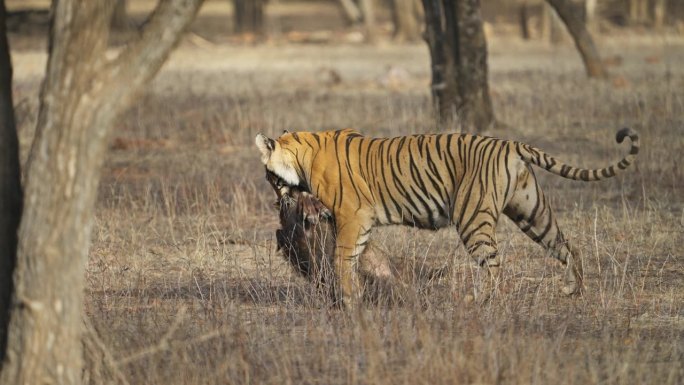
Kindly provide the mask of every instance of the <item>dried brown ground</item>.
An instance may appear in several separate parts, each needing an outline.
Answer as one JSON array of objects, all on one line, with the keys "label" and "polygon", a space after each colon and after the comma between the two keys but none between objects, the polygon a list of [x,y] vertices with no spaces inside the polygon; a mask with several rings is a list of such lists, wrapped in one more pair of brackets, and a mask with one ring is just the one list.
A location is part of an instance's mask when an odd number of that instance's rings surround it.
[{"label": "dried brown ground", "polygon": [[[684,40],[673,37],[642,37],[638,39],[611,38],[600,43],[605,56],[621,55],[622,65],[611,68],[615,78],[607,82],[587,81],[572,46],[550,47],[501,37],[491,44],[491,83],[497,115],[512,128],[489,134],[530,142],[570,163],[583,166],[604,165],[619,159],[627,149],[614,144],[614,131],[628,125],[641,133],[642,149],[636,168],[612,180],[589,185],[539,173],[566,235],[580,251],[586,275],[587,294],[579,298],[565,298],[558,292],[562,268],[506,220],[502,220],[498,238],[505,261],[505,280],[500,294],[483,307],[465,304],[461,298],[470,291],[474,268],[451,228],[432,233],[404,227],[382,228],[375,233],[375,243],[407,271],[449,265],[449,276],[427,282],[405,273],[409,290],[401,291],[401,302],[370,304],[351,314],[333,308],[287,265],[275,248],[276,211],[272,208],[273,192],[267,184],[252,142],[257,131],[274,136],[284,129],[307,130],[354,127],[369,135],[396,135],[432,131],[427,50],[423,45],[300,45],[280,43],[252,46],[183,44],[143,96],[115,128],[101,185],[89,263],[86,314],[114,363],[129,383],[162,384],[298,383],[317,384],[559,383],[645,383],[676,384],[684,382],[684,173],[680,161],[684,143]],[[23,50],[14,54],[18,108],[24,156],[29,144],[45,57],[41,51]],[[98,358],[89,363],[89,374],[96,381],[112,380]]]}]

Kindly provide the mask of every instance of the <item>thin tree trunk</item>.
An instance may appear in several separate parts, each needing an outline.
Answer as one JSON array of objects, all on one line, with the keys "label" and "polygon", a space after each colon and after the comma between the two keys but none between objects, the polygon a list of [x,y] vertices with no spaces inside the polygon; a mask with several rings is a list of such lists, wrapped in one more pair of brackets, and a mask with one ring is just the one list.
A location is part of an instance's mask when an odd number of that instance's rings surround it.
[{"label": "thin tree trunk", "polygon": [[432,71],[432,89],[433,99],[438,115],[437,119],[440,129],[453,129],[454,120],[457,117],[462,129],[479,132],[485,130],[495,122],[488,86],[487,47],[481,17],[479,0],[423,0],[426,25],[426,39],[431,53]]},{"label": "thin tree trunk", "polygon": [[461,99],[461,104],[458,108],[462,125],[467,129],[480,132],[490,127],[494,122],[494,115],[489,91],[488,78],[487,45],[484,32],[479,0],[461,0],[456,2],[457,36],[457,79],[458,93]]},{"label": "thin tree trunk", "polygon": [[649,19],[649,0],[641,0],[639,4],[639,10],[640,20],[646,23]]},{"label": "thin tree trunk", "polygon": [[557,14],[550,5],[542,3],[540,26],[541,34],[541,38],[543,41],[547,41],[553,45],[559,44],[563,39],[563,28],[560,20]]},{"label": "thin tree trunk", "polygon": [[376,39],[375,14],[373,0],[360,0],[360,4],[363,15],[364,28],[366,33],[366,40],[373,43]]},{"label": "thin tree trunk", "polygon": [[587,75],[594,78],[605,78],[609,75],[601,59],[592,37],[578,12],[568,0],[546,0],[554,9],[566,26],[572,37],[584,63]]},{"label": "thin tree trunk", "polygon": [[419,40],[420,36],[420,31],[419,16],[416,9],[416,0],[392,0],[390,4],[391,8],[394,27],[394,39],[400,42],[408,41],[411,42]]},{"label": "thin tree trunk", "polygon": [[257,35],[263,35],[264,31],[264,0],[234,0],[234,12],[235,32],[240,34],[245,33],[251,33]]},{"label": "thin tree trunk", "polygon": [[59,0],[53,3],[48,65],[40,96],[41,101],[35,138],[27,164],[25,195],[26,206],[21,220],[10,322],[8,333],[8,347],[0,378],[1,384],[79,384],[82,376],[82,314],[85,270],[95,198],[110,128],[119,114],[159,69],[200,6],[203,0],[161,0],[138,40],[129,46],[114,60],[107,60],[106,54],[109,26],[114,3],[106,1]]},{"label": "thin tree trunk", "polygon": [[653,25],[656,30],[660,30],[664,27],[665,17],[667,13],[667,0],[655,0],[653,6]]},{"label": "thin tree trunk", "polygon": [[7,345],[7,330],[10,316],[9,312],[13,289],[12,276],[16,262],[17,232],[21,215],[22,203],[19,157],[19,150],[12,95],[12,69],[9,48],[6,31],[6,12],[4,0],[0,0],[0,363],[4,357]]},{"label": "thin tree trunk", "polygon": [[430,52],[431,64],[431,92],[438,125],[440,129],[443,129],[451,124],[456,112],[454,106],[456,103],[455,87],[449,83],[453,83],[453,59],[452,52],[447,46],[444,18],[444,12],[442,0],[422,0],[424,8],[425,20],[426,27],[425,34],[425,38]]},{"label": "thin tree trunk", "polygon": [[130,24],[126,10],[127,0],[116,0],[116,5],[115,5],[111,20],[111,24],[112,28],[119,29],[125,29],[129,28]]},{"label": "thin tree trunk", "polygon": [[629,9],[630,21],[634,23],[639,23],[647,21],[648,17],[648,0],[629,0]]},{"label": "thin tree trunk", "polygon": [[350,24],[355,24],[359,23],[362,19],[362,13],[361,11],[352,0],[339,0],[339,2],[345,15],[347,19]]},{"label": "thin tree trunk", "polygon": [[584,6],[585,12],[585,16],[586,24],[589,29],[594,32],[598,32],[597,23],[597,12],[598,0],[585,0]]},{"label": "thin tree trunk", "polygon": [[524,40],[528,40],[531,38],[530,27],[530,19],[529,10],[530,12],[529,6],[526,1],[519,6],[518,13],[518,18],[521,36]]}]

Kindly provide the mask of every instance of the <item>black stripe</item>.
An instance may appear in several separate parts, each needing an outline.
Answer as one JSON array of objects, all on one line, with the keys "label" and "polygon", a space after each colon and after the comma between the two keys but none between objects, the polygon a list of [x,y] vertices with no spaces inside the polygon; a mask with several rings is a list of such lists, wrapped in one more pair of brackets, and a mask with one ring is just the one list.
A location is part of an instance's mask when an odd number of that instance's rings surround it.
[{"label": "black stripe", "polygon": [[[393,181],[397,189],[401,195],[402,195],[409,205],[413,207],[418,214],[420,210],[417,205],[403,185],[401,180],[397,174],[395,173],[393,168],[391,169],[392,173]],[[409,211],[410,211],[410,207],[406,207]]]},{"label": "black stripe", "polygon": [[400,139],[398,147],[396,151],[396,162],[398,169],[399,173],[402,173],[401,169],[402,161],[401,163],[401,158],[402,150],[404,146],[407,139],[405,136]]},{"label": "black stripe", "polygon": [[[435,223],[431,208],[427,201],[424,200],[417,192],[412,186],[411,190],[423,206],[425,210],[430,227],[433,229],[435,228]],[[418,218],[423,218],[419,214]]]},{"label": "black stripe", "polygon": [[376,184],[376,188],[378,189],[379,193],[379,199],[380,203],[382,206],[385,213],[385,216],[388,223],[392,223],[393,222],[391,214],[388,206],[386,202],[385,193],[384,194],[381,184],[385,182],[378,181]]},{"label": "black stripe", "polygon": [[[493,228],[494,227],[490,222],[486,221],[482,221],[480,224],[471,230],[464,233],[461,236],[463,243],[463,244],[467,245],[470,239],[473,235],[477,234],[477,231],[484,227],[484,226],[488,225]],[[464,231],[466,230],[465,228]],[[487,233],[483,234],[484,235]]]},{"label": "black stripe", "polygon": [[[478,241],[471,246],[467,248],[468,253],[472,254],[476,249],[484,245],[485,246],[489,246],[495,248],[496,248],[495,244],[492,239],[491,241],[487,241],[483,240]],[[490,235],[487,237],[491,239]]]},{"label": "black stripe", "polygon": [[551,170],[556,163],[555,159],[545,153],[543,153],[543,157],[546,164],[546,165],[544,168],[547,170]]},{"label": "black stripe", "polygon": [[443,160],[443,155],[441,147],[441,139],[443,136],[443,134],[437,134],[435,137],[435,147],[437,152],[440,159],[441,160]]},{"label": "black stripe", "polygon": [[515,148],[517,153],[520,157],[520,158],[524,160],[525,158],[521,150],[521,143],[517,142],[515,142]]},{"label": "black stripe", "polygon": [[561,176],[566,177],[567,177],[569,173],[572,169],[573,167],[567,165],[563,165],[561,168],[560,173]]},{"label": "black stripe", "polygon": [[340,205],[342,204],[344,195],[344,184],[342,180],[342,165],[340,161],[339,151],[339,147],[337,141],[338,140],[340,131],[336,131],[334,135],[335,144],[334,149],[335,147],[335,154],[337,162],[338,168],[338,175],[339,179],[338,183],[339,185]]},{"label": "black stripe", "polygon": [[452,139],[454,135],[448,135],[447,146],[445,151],[447,156],[445,163],[451,179],[452,187],[451,185],[452,191],[456,191],[457,187],[456,163],[453,153],[451,143]]},{"label": "black stripe", "polygon": [[510,154],[510,142],[505,144],[504,161],[504,167],[506,174],[506,188],[504,194],[504,199],[507,199],[509,194],[512,179],[508,165],[508,161]]},{"label": "black stripe", "polygon": [[537,236],[533,238],[534,241],[538,243],[543,240],[550,230],[553,224],[553,220],[551,216],[549,214],[548,218],[548,222],[545,228],[540,235]]},{"label": "black stripe", "polygon": [[614,167],[613,166],[609,166],[611,167],[606,168],[601,171],[602,176],[607,177],[607,178],[610,177],[616,176],[615,175]]}]

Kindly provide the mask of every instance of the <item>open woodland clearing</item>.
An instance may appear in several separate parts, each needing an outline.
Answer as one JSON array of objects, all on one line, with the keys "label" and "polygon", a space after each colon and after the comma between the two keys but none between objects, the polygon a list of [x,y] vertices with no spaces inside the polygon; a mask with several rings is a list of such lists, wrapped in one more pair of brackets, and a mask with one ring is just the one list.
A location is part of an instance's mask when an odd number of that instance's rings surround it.
[{"label": "open woodland clearing", "polygon": [[[684,172],[679,162],[684,143],[684,40],[680,37],[647,36],[632,39],[613,37],[600,42],[604,57],[621,56],[622,65],[610,68],[615,78],[607,82],[587,81],[575,50],[569,45],[554,47],[499,37],[490,43],[491,84],[496,115],[511,128],[487,133],[532,144],[578,166],[606,165],[620,158],[627,148],[614,144],[614,131],[627,125],[641,134],[641,152],[635,168],[611,180],[592,184],[570,181],[538,171],[566,236],[579,250],[584,264],[586,293],[578,299],[560,295],[561,266],[505,219],[497,233],[504,262],[505,281],[500,294],[482,307],[465,304],[462,299],[469,290],[475,265],[466,255],[453,228],[431,233],[403,227],[380,228],[374,235],[374,244],[398,265],[409,288],[400,292],[401,302],[379,301],[351,314],[331,308],[309,283],[295,275],[274,247],[278,216],[253,141],[257,132],[276,137],[282,130],[316,130],[353,127],[368,135],[384,136],[433,131],[429,86],[429,58],[425,44],[407,45],[305,45],[276,42],[254,46],[184,42],[134,107],[125,114],[114,131],[100,189],[87,274],[87,314],[93,329],[130,383],[200,384],[251,383],[371,384],[422,383],[683,383],[684,374]],[[38,90],[46,58],[42,49],[13,51],[18,119],[23,152],[28,148],[36,115]],[[414,272],[448,265],[447,276],[427,281]],[[91,370],[106,382],[111,375],[93,358]]]}]

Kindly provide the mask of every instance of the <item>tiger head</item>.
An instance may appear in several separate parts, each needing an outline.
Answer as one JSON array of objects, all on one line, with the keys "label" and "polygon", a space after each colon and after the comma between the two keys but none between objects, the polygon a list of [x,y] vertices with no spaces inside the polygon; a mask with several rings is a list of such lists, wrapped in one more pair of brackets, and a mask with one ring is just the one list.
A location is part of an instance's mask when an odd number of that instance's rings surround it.
[{"label": "tiger head", "polygon": [[298,162],[295,151],[288,146],[294,141],[291,139],[292,134],[286,133],[276,140],[271,139],[259,133],[255,139],[256,146],[261,151],[261,160],[267,170],[273,173],[290,186],[298,186],[303,184],[302,172],[296,166]]},{"label": "tiger head", "polygon": [[333,147],[328,147],[328,143],[332,146],[342,143],[351,138],[363,136],[358,132],[352,129],[345,129],[341,130],[321,131],[316,133],[306,132],[286,132],[275,140],[269,138],[261,134],[256,135],[255,142],[261,153],[261,159],[267,171],[271,172],[284,181],[289,187],[297,186],[304,191],[311,192],[310,188],[311,178],[315,176],[319,177],[329,169],[330,164],[320,161],[316,161],[316,157],[322,152],[328,151],[327,156]]}]

